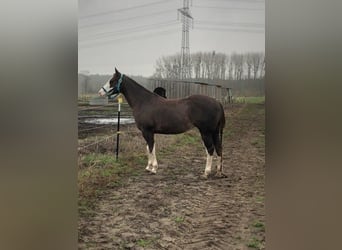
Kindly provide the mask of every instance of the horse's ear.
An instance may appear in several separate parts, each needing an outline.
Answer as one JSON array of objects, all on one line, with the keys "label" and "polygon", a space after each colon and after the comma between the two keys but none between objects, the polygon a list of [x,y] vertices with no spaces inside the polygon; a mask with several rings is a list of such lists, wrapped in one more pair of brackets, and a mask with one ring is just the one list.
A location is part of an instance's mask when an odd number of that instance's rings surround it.
[{"label": "horse's ear", "polygon": [[115,73],[120,73],[117,69],[115,66]]}]

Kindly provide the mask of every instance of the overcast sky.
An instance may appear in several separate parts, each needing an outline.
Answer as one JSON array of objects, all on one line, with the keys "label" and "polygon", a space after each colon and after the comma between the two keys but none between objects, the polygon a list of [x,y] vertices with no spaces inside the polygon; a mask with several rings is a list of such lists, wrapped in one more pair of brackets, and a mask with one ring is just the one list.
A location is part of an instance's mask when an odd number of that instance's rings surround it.
[{"label": "overcast sky", "polygon": [[[177,21],[177,9],[183,7],[183,0],[79,0],[79,41],[78,58],[79,72],[87,70],[92,74],[112,74],[115,66],[123,73],[134,75],[151,76],[154,72],[156,60],[163,56],[172,55],[181,51],[181,36],[182,25],[179,17]],[[265,52],[265,2],[261,0],[192,0],[192,7],[190,4],[190,11],[194,21],[194,26],[189,35],[191,53],[199,51],[215,51],[229,54],[233,52]]]}]

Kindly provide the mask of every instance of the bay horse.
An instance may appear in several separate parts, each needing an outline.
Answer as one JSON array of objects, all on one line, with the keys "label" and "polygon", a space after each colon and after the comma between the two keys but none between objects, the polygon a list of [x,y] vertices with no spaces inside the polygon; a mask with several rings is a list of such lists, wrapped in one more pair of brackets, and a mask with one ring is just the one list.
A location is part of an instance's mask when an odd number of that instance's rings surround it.
[{"label": "bay horse", "polygon": [[156,94],[151,92],[127,76],[120,73],[115,67],[115,72],[113,76],[99,91],[100,96],[122,93],[133,111],[133,115],[137,126],[146,141],[147,145],[148,164],[146,170],[156,174],[158,166],[155,150],[154,134],[177,134],[182,133],[194,127],[198,128],[205,146],[207,155],[206,165],[203,176],[206,179],[211,172],[213,156],[215,150],[218,157],[218,162],[216,176],[221,177],[227,177],[222,172],[222,141],[223,129],[225,125],[225,119],[223,107],[219,102],[212,98],[204,95],[194,95],[181,99],[166,99]]}]

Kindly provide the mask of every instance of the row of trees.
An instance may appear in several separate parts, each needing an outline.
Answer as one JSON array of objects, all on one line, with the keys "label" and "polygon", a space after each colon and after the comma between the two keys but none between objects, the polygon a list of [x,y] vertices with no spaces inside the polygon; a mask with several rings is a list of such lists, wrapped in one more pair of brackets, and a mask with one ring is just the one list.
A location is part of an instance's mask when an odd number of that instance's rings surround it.
[{"label": "row of trees", "polygon": [[[222,53],[218,53],[212,52],[202,52],[192,53],[190,56],[190,78],[201,79],[240,80],[245,79],[260,79],[264,77],[265,73],[265,58],[264,53],[259,52],[241,53],[233,53],[229,55]],[[179,54],[159,58],[156,63],[154,77],[163,78],[180,79],[181,75],[181,55]]]}]

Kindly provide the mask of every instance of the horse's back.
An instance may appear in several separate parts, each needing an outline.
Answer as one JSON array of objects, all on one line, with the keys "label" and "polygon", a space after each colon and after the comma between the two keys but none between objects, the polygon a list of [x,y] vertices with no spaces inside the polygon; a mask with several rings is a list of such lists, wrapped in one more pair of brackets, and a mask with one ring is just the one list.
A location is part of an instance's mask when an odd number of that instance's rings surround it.
[{"label": "horse's back", "polygon": [[207,112],[211,111],[214,112],[220,112],[221,110],[222,105],[215,99],[211,97],[203,95],[192,95],[187,98],[191,104],[191,107],[195,109],[201,109],[201,111],[205,111]]},{"label": "horse's back", "polygon": [[223,109],[222,104],[213,98],[203,95],[192,95],[187,98],[188,105],[189,115],[194,125],[200,129],[216,130],[218,126],[224,126],[225,122],[224,112]]}]

